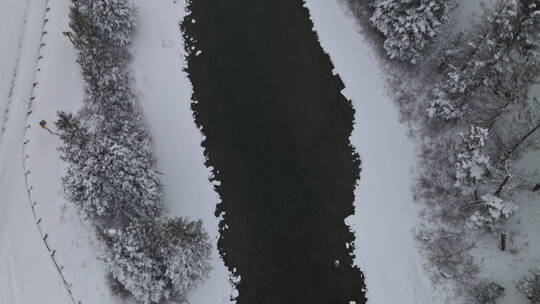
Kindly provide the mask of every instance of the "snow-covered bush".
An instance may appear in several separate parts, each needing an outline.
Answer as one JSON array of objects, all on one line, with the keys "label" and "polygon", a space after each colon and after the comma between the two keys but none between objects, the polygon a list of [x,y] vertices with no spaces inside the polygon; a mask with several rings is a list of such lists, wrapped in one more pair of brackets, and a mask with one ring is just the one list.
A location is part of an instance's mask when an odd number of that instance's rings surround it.
[{"label": "snow-covered bush", "polygon": [[483,281],[475,286],[470,292],[470,296],[473,304],[496,304],[496,300],[504,293],[504,289],[505,288],[494,282]]},{"label": "snow-covered bush", "polygon": [[530,300],[531,304],[540,304],[540,269],[535,271],[531,272],[531,274],[525,277],[521,280],[517,286],[517,289]]},{"label": "snow-covered bush", "polygon": [[440,28],[446,20],[449,0],[375,0],[373,4],[374,12],[371,18],[372,25],[385,36],[384,47],[387,53],[391,59],[395,58],[413,63],[416,63],[420,58],[424,49],[428,44],[432,38],[436,36]]}]

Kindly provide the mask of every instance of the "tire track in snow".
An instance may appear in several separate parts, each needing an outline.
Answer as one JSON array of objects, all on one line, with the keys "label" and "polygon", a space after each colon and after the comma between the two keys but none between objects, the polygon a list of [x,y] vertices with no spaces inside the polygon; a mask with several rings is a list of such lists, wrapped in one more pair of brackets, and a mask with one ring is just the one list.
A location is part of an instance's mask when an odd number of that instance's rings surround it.
[{"label": "tire track in snow", "polygon": [[17,58],[15,64],[13,68],[6,106],[3,112],[3,116],[0,122],[0,144],[1,144],[7,125],[9,118],[10,107],[12,103],[17,74],[18,72],[20,60],[24,34],[27,25],[28,15],[30,0],[27,0],[26,2],[24,19],[19,36],[17,50],[18,51]]},{"label": "tire track in snow", "polygon": [[22,155],[23,159],[22,164],[26,189],[27,193],[28,203],[31,209],[35,224],[40,235],[44,246],[48,252],[51,262],[56,269],[60,279],[72,304],[82,304],[82,302],[75,299],[75,297],[71,289],[71,284],[65,277],[63,273],[63,267],[57,260],[55,256],[56,251],[48,243],[48,234],[42,229],[40,224],[42,220],[36,211],[35,207],[38,202],[33,199],[32,194],[33,186],[30,185],[29,178],[31,172],[28,168],[26,163],[29,156],[26,151],[26,147],[29,142],[28,135],[28,130],[32,127],[29,123],[29,118],[32,113],[33,105],[35,101],[36,91],[38,87],[38,74],[41,70],[40,67],[40,63],[43,59],[42,51],[45,45],[44,38],[47,33],[45,29],[48,22],[48,17],[50,9],[49,4],[50,0],[45,0],[45,8],[43,12],[43,20],[40,38],[39,51],[37,59],[37,68],[34,75],[34,81],[31,90],[30,98],[27,102],[27,113],[25,121],[24,140],[22,151]]}]

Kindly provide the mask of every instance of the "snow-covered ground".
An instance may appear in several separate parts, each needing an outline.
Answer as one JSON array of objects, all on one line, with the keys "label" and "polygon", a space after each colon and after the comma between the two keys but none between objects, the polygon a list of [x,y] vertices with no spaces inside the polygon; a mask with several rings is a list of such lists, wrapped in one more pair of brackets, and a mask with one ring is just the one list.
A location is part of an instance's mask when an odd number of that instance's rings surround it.
[{"label": "snow-covered ground", "polygon": [[[0,274],[0,303],[72,303],[51,256],[52,252],[48,251],[42,238],[47,232],[44,226],[38,226],[45,232],[41,235],[32,213],[30,197],[35,197],[35,191],[42,187],[28,188],[25,177],[30,178],[30,173],[25,174],[23,170],[26,160],[30,161],[34,157],[41,157],[44,150],[40,147],[26,148],[29,159],[23,159],[23,146],[25,141],[30,139],[30,133],[35,130],[35,125],[26,132],[28,102],[39,89],[32,84],[38,79],[50,78],[44,74],[38,75],[37,68],[42,68],[45,57],[38,59],[47,49],[40,43],[48,41],[49,36],[43,34],[43,27],[48,28],[57,17],[55,13],[45,11],[49,1],[20,1],[3,1],[0,5],[0,18],[2,22],[2,32],[0,38],[1,49],[7,53],[6,57],[2,56],[2,69],[7,68],[8,77],[2,79],[0,103],[3,109],[9,109],[3,121],[5,129],[0,146]],[[58,172],[49,172],[41,186],[54,186]],[[54,208],[55,201],[40,200],[44,207]],[[62,85],[65,74],[56,80]],[[35,173],[31,171],[32,176],[39,176],[37,167]],[[51,18],[49,23],[45,24],[45,18]],[[51,241],[53,235],[49,235],[47,242]],[[5,81],[10,82],[7,87]]]},{"label": "snow-covered ground", "polygon": [[[0,273],[8,273],[8,276],[0,276],[0,303],[20,304],[35,303],[73,303],[79,300],[83,303],[113,303],[105,282],[105,269],[96,259],[97,255],[93,240],[93,233],[88,230],[71,204],[65,201],[61,192],[60,178],[63,173],[63,167],[57,149],[60,144],[57,138],[39,127],[38,122],[45,118],[53,130],[52,122],[58,110],[74,111],[79,107],[82,93],[82,85],[73,47],[62,32],[68,30],[68,11],[71,0],[53,0],[49,1],[29,1],[26,23],[21,51],[15,62],[17,70],[4,139],[0,146],[1,175],[0,184],[1,201],[0,226]],[[6,8],[1,10],[2,18],[11,19],[15,33],[22,17],[13,14],[19,5],[26,5],[25,1],[8,1]],[[19,38],[2,39],[2,49],[10,49],[4,46],[17,46]],[[2,104],[11,101],[2,98]],[[29,106],[32,112],[27,115]]]},{"label": "snow-covered ground", "polygon": [[229,281],[229,273],[217,252],[218,220],[214,215],[215,207],[220,200],[208,179],[212,171],[204,166],[204,157],[201,145],[202,135],[196,126],[190,106],[192,90],[191,84],[184,71],[185,63],[183,55],[184,47],[179,25],[186,13],[184,1],[161,0],[157,1],[138,0],[134,2],[139,9],[140,19],[139,31],[134,44],[135,60],[133,66],[136,82],[136,87],[140,92],[139,100],[146,116],[154,142],[159,171],[164,173],[162,180],[165,186],[165,194],[166,206],[170,209],[169,216],[186,216],[196,220],[201,218],[214,246],[211,264],[213,268],[209,279],[191,294],[188,299],[191,304],[229,303],[232,292],[232,287]]},{"label": "snow-covered ground", "polygon": [[398,112],[389,97],[385,95],[384,81],[371,47],[358,32],[355,22],[343,3],[335,1],[305,0],[322,46],[330,56],[335,67],[335,73],[340,75],[346,87],[343,92],[346,97],[352,100],[356,113],[355,120],[356,124],[350,140],[361,156],[362,164],[361,177],[355,193],[355,214],[346,220],[356,234],[355,260],[366,276],[368,302],[376,304],[395,303],[423,303],[428,304],[443,303],[443,297],[434,291],[430,281],[423,270],[423,261],[417,249],[412,230],[418,222],[418,208],[413,201],[411,194],[412,168],[415,163],[414,152],[414,144],[406,135],[406,126],[398,123]]},{"label": "snow-covered ground", "polygon": [[10,106],[13,99],[12,97],[15,83],[14,79],[16,78],[18,69],[17,69],[23,41],[27,9],[30,1],[25,0],[21,1],[9,0],[0,2],[0,10],[3,12],[10,12],[10,17],[0,18],[0,111],[0,142],[1,142],[9,116]]}]

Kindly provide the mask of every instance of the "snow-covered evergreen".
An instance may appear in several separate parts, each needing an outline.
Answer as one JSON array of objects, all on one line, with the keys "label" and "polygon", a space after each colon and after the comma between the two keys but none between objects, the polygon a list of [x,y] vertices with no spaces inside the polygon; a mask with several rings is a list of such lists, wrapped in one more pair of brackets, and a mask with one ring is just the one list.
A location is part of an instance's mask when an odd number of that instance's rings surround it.
[{"label": "snow-covered evergreen", "polygon": [[153,223],[133,222],[130,225],[122,229],[107,229],[98,233],[102,242],[102,259],[108,264],[113,277],[128,291],[138,300],[144,303],[160,303],[163,299],[171,297],[171,289],[170,282],[164,275],[165,269],[155,241],[159,233]]},{"label": "snow-covered evergreen", "polygon": [[161,236],[162,244],[160,247],[160,252],[164,259],[164,265],[166,270],[165,274],[172,284],[172,293],[181,295],[206,279],[210,268],[208,261],[211,251],[207,233],[203,230],[201,221],[193,221],[183,218],[173,218],[164,222],[161,227]]},{"label": "snow-covered evergreen", "polygon": [[423,51],[430,42],[438,33],[440,28],[447,19],[447,15],[449,7],[449,0],[376,0],[373,2],[374,12],[371,18],[372,25],[385,36],[384,48],[391,59],[395,58],[413,63],[417,63],[420,59]]}]

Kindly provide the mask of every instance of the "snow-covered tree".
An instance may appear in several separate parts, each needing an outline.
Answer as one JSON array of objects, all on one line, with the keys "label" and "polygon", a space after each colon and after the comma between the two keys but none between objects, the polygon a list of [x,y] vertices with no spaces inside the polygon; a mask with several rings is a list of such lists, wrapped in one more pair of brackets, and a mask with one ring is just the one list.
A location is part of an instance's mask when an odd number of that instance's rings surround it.
[{"label": "snow-covered tree", "polygon": [[478,113],[482,111],[495,117],[502,110],[506,110],[509,104],[523,100],[526,96],[529,86],[535,82],[540,73],[540,58],[538,54],[538,49],[540,45],[540,37],[537,33],[540,29],[540,11],[537,3],[530,0],[517,1],[511,0],[502,0],[497,3],[493,12],[486,12],[482,18],[474,23],[472,28],[458,36],[439,57],[443,58],[440,69],[444,72],[444,77],[433,89],[427,112],[430,117],[446,120],[454,120],[462,118],[465,113]]},{"label": "snow-covered tree", "polygon": [[162,244],[160,249],[160,253],[163,257],[166,270],[165,274],[172,283],[172,293],[176,295],[183,295],[188,290],[194,287],[206,279],[211,268],[208,262],[210,257],[211,249],[207,234],[202,227],[202,221],[191,221],[185,218],[174,218],[166,221],[162,224],[161,232]]},{"label": "snow-covered tree", "polygon": [[[540,11],[536,1],[526,0],[502,0],[497,2],[492,11],[488,11],[468,29],[460,34],[441,55],[437,71],[442,72],[442,80],[436,82],[429,97],[428,108],[428,127],[432,121],[453,121],[444,124],[436,130],[444,135],[437,140],[446,141],[452,152],[449,156],[455,168],[455,181],[453,186],[460,190],[457,199],[462,202],[457,207],[465,219],[472,220],[473,225],[492,229],[495,224],[509,217],[519,206],[510,193],[515,189],[516,178],[513,173],[512,165],[522,151],[539,142],[540,118],[540,107],[534,98],[529,98],[529,88],[540,78]],[[455,145],[447,134],[459,133],[459,143]],[[468,125],[468,130],[464,133],[464,125]],[[444,169],[439,174],[446,174]]]},{"label": "snow-covered tree", "polygon": [[[80,166],[84,164],[89,156],[86,148],[89,141],[91,141],[90,135],[88,129],[82,125],[81,121],[72,114],[61,111],[58,114],[58,120],[56,124],[58,131],[57,133],[65,145],[59,148],[63,160],[71,164],[78,166]],[[68,167],[68,170],[73,169]]]},{"label": "snow-covered tree", "polygon": [[[494,224],[508,218],[518,210],[518,204],[514,199],[502,199],[503,190],[500,185],[506,185],[511,176],[508,167],[501,171],[490,159],[483,151],[488,137],[488,130],[484,128],[471,125],[467,133],[459,133],[460,141],[455,154],[456,164],[455,162],[456,170],[454,187],[458,188],[464,196],[464,201],[459,209],[470,212],[470,219],[475,226],[485,228],[492,229]],[[471,196],[475,198],[472,202],[468,202],[465,198]],[[497,183],[497,176],[502,176],[502,184]],[[487,193],[482,194],[482,191]]]},{"label": "snow-covered tree", "polygon": [[459,135],[461,139],[460,145],[458,146],[456,156],[456,171],[455,175],[456,179],[454,186],[460,188],[474,184],[481,180],[490,171],[490,157],[483,154],[482,149],[485,145],[485,141],[488,135],[488,130],[481,127],[471,125],[467,133],[460,132]]},{"label": "snow-covered tree", "polygon": [[417,63],[421,56],[424,49],[438,33],[440,28],[446,20],[449,7],[449,0],[376,0],[373,2],[374,12],[371,18],[372,25],[385,36],[384,48],[391,59],[395,58],[413,63]]},{"label": "snow-covered tree", "polygon": [[484,194],[481,198],[476,210],[471,216],[471,220],[476,227],[487,228],[492,228],[494,224],[508,218],[512,215],[519,209],[519,205],[515,201],[511,200],[504,200],[501,198],[491,194]]},{"label": "snow-covered tree", "polygon": [[[69,199],[81,207],[84,212],[88,217],[116,222],[127,222],[144,218],[155,218],[161,214],[163,207],[161,188],[157,174],[154,170],[150,146],[148,137],[138,138],[137,132],[120,132],[111,137],[103,133],[90,133],[80,127],[72,127],[78,125],[77,121],[73,118],[69,121],[61,117],[57,124],[59,133],[66,144],[62,149],[62,157],[68,164],[67,171],[62,180],[66,192]],[[78,137],[84,141],[84,145],[80,146]]]},{"label": "snow-covered tree", "polygon": [[113,277],[119,282],[139,301],[146,304],[151,303],[159,303],[164,299],[169,297],[169,283],[164,274],[164,267],[153,240],[155,240],[158,234],[154,227],[151,223],[133,223],[122,229],[107,229],[98,233],[103,243],[102,258],[108,265]]},{"label": "snow-covered tree", "polygon": [[531,272],[531,274],[525,277],[521,280],[517,286],[517,289],[530,300],[531,304],[540,304],[540,269],[535,271]]}]

